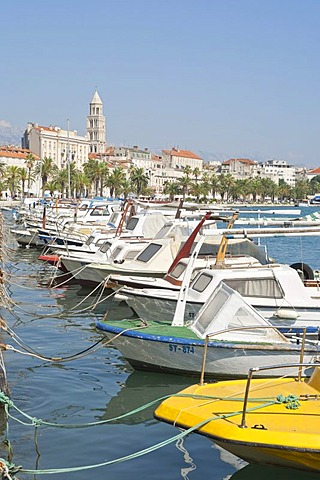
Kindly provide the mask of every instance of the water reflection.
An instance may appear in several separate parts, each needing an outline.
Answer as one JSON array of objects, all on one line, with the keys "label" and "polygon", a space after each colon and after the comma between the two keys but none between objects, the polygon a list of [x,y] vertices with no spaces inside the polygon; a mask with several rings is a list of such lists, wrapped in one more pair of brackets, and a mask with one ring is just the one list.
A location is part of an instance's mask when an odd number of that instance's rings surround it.
[{"label": "water reflection", "polygon": [[[190,378],[182,376],[177,376],[148,372],[133,371],[127,378],[125,382],[120,385],[120,389],[116,395],[112,397],[106,406],[106,408],[100,418],[102,420],[117,417],[144,405],[159,398],[175,393],[190,385]],[[153,405],[133,415],[117,420],[116,423],[120,423],[128,425],[133,425],[146,422],[151,423],[158,423],[153,418],[153,413],[155,406]]]},{"label": "water reflection", "polygon": [[281,480],[319,480],[319,473],[308,472],[282,467],[276,467],[260,465],[248,465],[234,473],[230,478],[230,480],[269,480],[272,478],[281,478]]}]

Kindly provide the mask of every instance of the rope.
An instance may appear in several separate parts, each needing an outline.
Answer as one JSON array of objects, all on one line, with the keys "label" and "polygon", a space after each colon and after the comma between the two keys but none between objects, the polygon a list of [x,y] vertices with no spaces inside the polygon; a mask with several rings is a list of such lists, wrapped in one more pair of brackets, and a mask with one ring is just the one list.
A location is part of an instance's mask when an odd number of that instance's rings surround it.
[{"label": "rope", "polygon": [[[74,472],[87,470],[115,464],[137,458],[157,450],[181,439],[193,432],[201,428],[210,422],[221,419],[227,419],[242,413],[242,410],[227,414],[215,415],[204,420],[176,435],[170,438],[160,442],[154,445],[128,455],[104,462],[96,464],[73,467],[66,468],[52,469],[34,470],[24,469],[20,466],[16,466],[8,463],[3,459],[0,460],[8,469],[10,473],[15,473],[19,471],[23,473],[36,475],[47,474],[54,474]],[[162,400],[171,396],[186,396],[194,398],[199,396],[176,394],[166,396],[149,403],[133,411],[114,418],[106,420],[102,422],[97,422],[93,425],[110,422],[139,411],[143,408],[147,408]],[[256,399],[264,402],[263,404],[247,409],[248,412],[253,411],[278,403],[275,398],[273,401],[265,402],[266,399]],[[41,424],[40,420],[30,417],[32,420],[32,424],[37,427]],[[80,428],[77,426],[71,425],[70,428]],[[199,395],[200,399],[205,397]],[[45,421],[44,425],[49,425]],[[217,399],[217,397],[212,397],[213,399]]]},{"label": "rope", "polygon": [[279,403],[286,404],[286,408],[288,409],[292,409],[294,410],[299,408],[300,406],[300,402],[298,401],[298,397],[294,395],[289,395],[286,397],[285,397],[282,395],[278,395],[276,399],[277,403]]}]

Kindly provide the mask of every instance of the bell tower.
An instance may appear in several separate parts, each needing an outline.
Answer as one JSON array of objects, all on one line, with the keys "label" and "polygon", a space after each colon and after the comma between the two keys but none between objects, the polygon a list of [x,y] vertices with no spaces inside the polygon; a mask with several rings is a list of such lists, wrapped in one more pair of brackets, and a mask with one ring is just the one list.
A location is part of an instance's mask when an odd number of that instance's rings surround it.
[{"label": "bell tower", "polygon": [[103,105],[100,97],[96,89],[92,99],[90,103],[90,113],[87,117],[87,132],[89,140],[90,148],[90,152],[95,153],[103,153],[106,148],[106,120],[103,114]]}]

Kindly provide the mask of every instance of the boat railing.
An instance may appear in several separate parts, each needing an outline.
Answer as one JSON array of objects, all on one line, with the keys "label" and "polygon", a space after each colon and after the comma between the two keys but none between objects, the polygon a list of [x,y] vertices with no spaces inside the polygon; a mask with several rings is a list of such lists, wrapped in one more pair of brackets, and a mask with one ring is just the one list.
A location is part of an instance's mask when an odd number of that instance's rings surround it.
[{"label": "boat railing", "polygon": [[[200,381],[200,385],[204,385],[204,380],[206,361],[208,349],[209,342],[212,337],[231,332],[236,331],[240,331],[262,329],[271,329],[279,332],[280,325],[251,325],[249,326],[244,326],[234,327],[217,331],[212,333],[207,334],[205,338],[201,372]],[[302,326],[302,337],[295,337],[300,344],[301,339],[300,362],[302,365],[303,361],[304,353],[306,342],[308,341],[312,344],[317,344],[319,343],[312,340],[307,340],[306,336],[307,332],[307,328]],[[298,373],[298,378],[300,381],[302,374],[302,366]]]},{"label": "boat railing", "polygon": [[248,375],[245,392],[243,404],[241,423],[240,422],[239,428],[247,428],[246,421],[247,408],[251,383],[254,373],[263,371],[289,368],[298,368],[298,377],[297,381],[301,381],[301,374],[303,367],[320,367],[320,362],[314,362],[308,363],[298,362],[300,363],[281,364],[257,367],[251,367],[248,372]]}]

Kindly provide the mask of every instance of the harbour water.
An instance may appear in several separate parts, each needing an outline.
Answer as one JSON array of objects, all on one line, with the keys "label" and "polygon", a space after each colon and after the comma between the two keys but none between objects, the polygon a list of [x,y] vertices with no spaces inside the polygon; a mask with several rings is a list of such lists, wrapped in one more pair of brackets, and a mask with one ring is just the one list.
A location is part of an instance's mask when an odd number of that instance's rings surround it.
[{"label": "harbour water", "polygon": [[[92,310],[91,306],[100,298],[96,295],[88,296],[89,290],[76,285],[66,285],[56,288],[47,283],[53,268],[37,260],[40,251],[15,248],[6,250],[8,257],[4,260],[6,274],[5,283],[6,293],[12,300],[11,308],[2,311],[2,316],[13,331],[24,343],[43,356],[68,358],[62,362],[51,362],[13,351],[5,351],[4,356],[13,404],[31,417],[58,425],[72,425],[72,428],[47,426],[24,425],[10,418],[8,432],[3,421],[2,440],[9,439],[12,463],[30,470],[40,470],[37,474],[17,473],[18,479],[36,478],[77,479],[114,480],[149,479],[155,480],[180,479],[200,480],[204,478],[217,480],[230,478],[234,480],[265,479],[277,475],[290,480],[315,479],[316,475],[257,466],[251,466],[219,449],[206,438],[198,435],[190,435],[156,450],[132,459],[98,467],[54,474],[43,473],[48,469],[69,469],[99,465],[148,449],[167,439],[174,437],[179,431],[172,426],[156,421],[152,414],[154,407],[100,425],[75,428],[81,424],[99,422],[120,416],[165,395],[175,392],[198,380],[186,377],[134,371],[114,347],[105,346],[86,351],[103,337],[95,327],[95,322],[107,313],[122,319],[131,312],[123,306],[115,306],[111,299],[106,298]],[[270,255],[279,261],[288,263],[305,262],[315,269],[319,267],[319,239],[315,237],[262,239],[261,243],[267,244]],[[2,333],[2,340],[20,351],[26,353],[8,334]],[[2,442],[0,456],[7,459],[9,452],[8,446]],[[10,413],[22,420],[21,416],[11,408]],[[303,215],[317,209],[304,209]],[[71,358],[83,351],[81,358]]]}]

